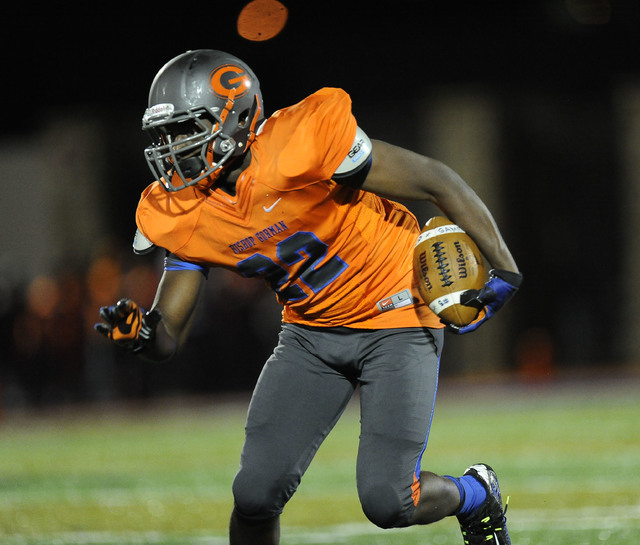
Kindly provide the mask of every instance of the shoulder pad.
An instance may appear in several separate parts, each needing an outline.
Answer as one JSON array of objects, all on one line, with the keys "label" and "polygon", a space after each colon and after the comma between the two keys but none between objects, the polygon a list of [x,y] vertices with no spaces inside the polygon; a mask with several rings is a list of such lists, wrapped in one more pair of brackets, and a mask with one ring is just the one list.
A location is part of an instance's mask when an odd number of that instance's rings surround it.
[{"label": "shoulder pad", "polygon": [[357,127],[356,133],[352,147],[343,161],[335,172],[334,177],[346,177],[362,168],[368,161],[372,152],[372,145],[370,139],[360,127]]},{"label": "shoulder pad", "polygon": [[143,235],[139,229],[136,230],[133,241],[133,250],[135,254],[140,255],[144,255],[149,253],[154,250],[155,246],[152,242]]}]

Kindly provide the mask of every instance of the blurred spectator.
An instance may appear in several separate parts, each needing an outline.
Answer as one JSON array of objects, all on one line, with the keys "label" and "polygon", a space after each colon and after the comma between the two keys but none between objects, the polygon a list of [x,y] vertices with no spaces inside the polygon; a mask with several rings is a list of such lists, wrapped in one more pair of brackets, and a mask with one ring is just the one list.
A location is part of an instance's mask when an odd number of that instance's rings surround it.
[{"label": "blurred spectator", "polygon": [[63,269],[57,274],[42,274],[30,281],[21,291],[10,285],[0,285],[2,305],[0,312],[3,328],[3,352],[0,370],[1,399],[5,406],[45,407],[52,404],[82,401],[100,401],[125,398],[141,399],[157,395],[180,394],[202,394],[218,391],[240,391],[252,388],[263,364],[276,342],[281,308],[261,281],[243,279],[228,271],[217,269],[211,271],[199,312],[203,315],[192,334],[193,340],[175,360],[165,365],[150,365],[119,350],[94,331],[93,326],[99,320],[98,309],[123,297],[135,295],[144,308],[150,308],[162,269],[163,254],[159,250],[150,256],[140,257],[113,250],[117,246],[106,239],[83,271]]}]

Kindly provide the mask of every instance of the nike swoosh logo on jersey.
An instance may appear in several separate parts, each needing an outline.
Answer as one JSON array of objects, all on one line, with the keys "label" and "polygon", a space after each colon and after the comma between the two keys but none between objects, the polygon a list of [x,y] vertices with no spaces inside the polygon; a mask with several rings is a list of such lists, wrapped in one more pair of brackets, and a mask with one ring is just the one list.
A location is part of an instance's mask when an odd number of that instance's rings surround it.
[{"label": "nike swoosh logo on jersey", "polygon": [[272,211],[273,209],[278,203],[281,199],[281,197],[280,197],[270,206],[268,207],[263,205],[263,207],[264,211],[268,213]]}]

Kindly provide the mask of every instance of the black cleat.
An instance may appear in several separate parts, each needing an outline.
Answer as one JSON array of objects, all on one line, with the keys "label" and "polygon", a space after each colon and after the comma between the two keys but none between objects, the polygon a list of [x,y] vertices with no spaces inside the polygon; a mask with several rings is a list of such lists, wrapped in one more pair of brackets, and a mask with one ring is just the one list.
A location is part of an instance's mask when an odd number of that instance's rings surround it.
[{"label": "black cleat", "polygon": [[503,510],[500,490],[496,474],[491,467],[485,464],[476,464],[469,467],[464,474],[473,476],[483,485],[487,492],[487,498],[475,511],[466,515],[458,515],[458,519],[465,545],[511,545],[510,537],[507,530],[505,513],[507,509],[508,498]]}]

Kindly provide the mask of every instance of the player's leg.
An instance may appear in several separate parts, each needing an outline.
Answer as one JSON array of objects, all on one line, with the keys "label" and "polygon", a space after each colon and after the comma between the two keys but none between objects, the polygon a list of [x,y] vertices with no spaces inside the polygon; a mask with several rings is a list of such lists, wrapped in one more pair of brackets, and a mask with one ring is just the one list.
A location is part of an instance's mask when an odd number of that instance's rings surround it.
[{"label": "player's leg", "polygon": [[503,506],[500,488],[496,474],[491,467],[485,464],[476,464],[469,467],[459,479],[448,477],[460,488],[461,501],[456,513],[465,543],[472,545],[491,543],[498,545],[510,545],[511,543],[507,527],[505,514],[507,505]]},{"label": "player's leg", "polygon": [[450,515],[457,516],[466,543],[494,543],[498,545],[510,545],[498,482],[494,471],[484,463],[469,467],[461,477],[443,476],[421,470],[421,460],[427,442],[437,383],[437,361],[441,337],[433,331],[434,341],[430,349],[419,336],[402,334],[389,350],[387,339],[381,340],[365,365],[361,379],[362,430],[358,461],[358,486],[364,511],[373,522],[382,527],[392,527],[431,523]]},{"label": "player's leg", "polygon": [[310,351],[333,348],[339,352],[339,341],[324,342],[320,332],[285,325],[280,335],[280,341],[273,354],[266,364],[254,390],[247,417],[245,442],[242,450],[240,467],[233,484],[235,506],[230,525],[230,541],[232,545],[271,545],[278,542],[279,534],[278,518],[286,503],[294,493],[304,473],[321,443],[340,417],[355,389],[355,382],[324,362],[334,354],[325,354],[325,358],[318,357]]},{"label": "player's leg", "polygon": [[230,541],[231,545],[275,545],[279,543],[280,539],[280,519],[279,515],[263,520],[256,521],[243,517],[234,509],[231,516],[229,529]]},{"label": "player's leg", "polygon": [[420,470],[421,457],[426,445],[434,407],[438,380],[439,359],[443,338],[442,332],[435,330],[408,329],[402,330],[377,331],[370,336],[372,349],[362,370],[360,391],[361,411],[361,436],[358,457],[358,488],[364,512],[372,522],[381,527],[392,527],[431,522],[453,513],[460,501],[458,489],[451,480]]},{"label": "player's leg", "polygon": [[409,520],[408,525],[422,524],[429,524],[440,520],[455,513],[460,503],[460,494],[458,489],[450,479],[427,471],[421,471],[419,480],[420,486],[420,496],[414,512]]}]

